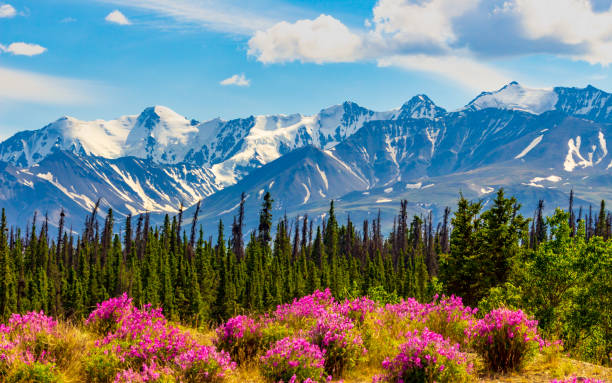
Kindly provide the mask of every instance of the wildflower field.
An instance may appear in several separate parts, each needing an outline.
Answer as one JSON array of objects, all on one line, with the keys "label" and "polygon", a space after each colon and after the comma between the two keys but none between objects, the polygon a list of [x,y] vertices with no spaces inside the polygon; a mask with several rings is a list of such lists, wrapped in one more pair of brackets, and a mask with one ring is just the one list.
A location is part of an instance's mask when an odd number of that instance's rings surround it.
[{"label": "wildflower field", "polygon": [[147,305],[137,308],[126,294],[100,303],[82,323],[59,322],[41,312],[31,312],[24,315],[13,314],[7,323],[0,325],[0,380],[4,382],[291,382],[474,382],[478,381],[605,382],[611,378],[610,369],[570,360],[564,356],[561,342],[543,339],[538,332],[538,323],[523,313],[502,308],[483,313],[464,305],[459,297],[435,297],[431,303],[421,303],[413,299],[384,304],[366,297],[341,301],[335,299],[328,289],[295,300],[263,315],[238,315],[215,328],[187,328],[167,320],[160,309]]}]

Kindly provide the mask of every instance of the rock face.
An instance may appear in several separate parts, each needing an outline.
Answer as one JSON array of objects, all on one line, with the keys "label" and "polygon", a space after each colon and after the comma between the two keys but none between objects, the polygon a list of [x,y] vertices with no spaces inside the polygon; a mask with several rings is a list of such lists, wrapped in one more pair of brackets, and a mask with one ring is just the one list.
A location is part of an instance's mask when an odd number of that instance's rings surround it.
[{"label": "rock face", "polygon": [[158,106],[145,109],[140,115],[126,116],[110,121],[85,121],[64,117],[38,130],[19,132],[0,144],[0,204],[8,209],[12,223],[22,225],[36,211],[41,215],[49,213],[51,224],[63,207],[75,228],[79,228],[87,211],[100,199],[102,209],[113,208],[118,215],[153,213],[153,217],[177,212],[181,205],[187,207],[203,198],[203,214],[211,223],[221,218],[231,219],[242,192],[247,193],[247,209],[255,216],[264,190],[271,190],[277,208],[291,215],[309,212],[313,217],[322,217],[331,199],[336,199],[342,210],[356,218],[378,213],[393,215],[401,199],[408,199],[414,212],[437,211],[447,205],[453,205],[459,191],[472,198],[490,198],[492,191],[502,186],[521,197],[526,208],[531,209],[541,197],[546,199],[550,208],[563,203],[572,187],[585,204],[611,197],[612,159],[608,154],[608,140],[612,135],[612,95],[592,87],[580,88],[529,89],[513,82],[496,91],[482,93],[463,108],[449,112],[438,106],[425,95],[417,95],[395,110],[376,112],[349,102],[327,108],[312,116],[294,115],[253,116],[227,121],[216,119],[204,122],[188,119],[167,108]]}]

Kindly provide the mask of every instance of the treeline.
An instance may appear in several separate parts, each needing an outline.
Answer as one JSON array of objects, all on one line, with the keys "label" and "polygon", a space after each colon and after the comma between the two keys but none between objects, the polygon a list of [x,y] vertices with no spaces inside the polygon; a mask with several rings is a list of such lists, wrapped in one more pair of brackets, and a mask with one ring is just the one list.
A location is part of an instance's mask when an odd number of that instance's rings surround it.
[{"label": "treeline", "polygon": [[544,330],[563,338],[589,359],[610,360],[612,290],[610,284],[612,249],[612,219],[603,201],[598,213],[574,211],[572,193],[567,211],[557,210],[553,217],[545,217],[542,200],[531,219],[522,217],[517,199],[506,197],[500,189],[488,209],[483,211],[483,201],[470,201],[460,196],[455,212],[447,208],[440,223],[435,223],[431,215],[408,217],[406,201],[402,201],[390,235],[382,235],[380,217],[354,224],[350,218],[339,222],[332,203],[323,223],[315,227],[307,215],[292,219],[283,217],[273,224],[273,201],[269,192],[264,195],[257,230],[244,234],[244,194],[237,215],[231,224],[231,237],[224,238],[224,224],[220,221],[215,238],[198,227],[199,203],[190,226],[184,225],[182,212],[157,227],[152,226],[146,214],[134,219],[130,216],[123,222],[121,235],[115,233],[116,222],[111,209],[101,223],[97,205],[87,219],[83,234],[76,237],[65,230],[63,213],[60,218],[57,237],[50,238],[48,220],[39,221],[35,215],[25,231],[7,227],[3,210],[0,231],[0,315],[5,321],[11,313],[40,310],[56,317],[80,318],[99,302],[126,291],[139,304],[149,303],[162,307],[168,318],[194,324],[220,321],[241,312],[260,312],[327,286],[339,298],[373,294],[392,300],[399,296],[428,300],[438,293],[461,295],[467,304],[484,308],[502,305],[525,309],[540,319]]}]

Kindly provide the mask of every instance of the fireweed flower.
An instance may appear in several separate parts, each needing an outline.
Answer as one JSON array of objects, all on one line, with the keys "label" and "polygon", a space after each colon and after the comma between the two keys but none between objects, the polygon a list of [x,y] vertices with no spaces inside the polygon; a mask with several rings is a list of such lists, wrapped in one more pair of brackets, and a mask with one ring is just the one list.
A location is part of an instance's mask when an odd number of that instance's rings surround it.
[{"label": "fireweed flower", "polygon": [[[219,352],[213,347],[201,345],[188,333],[168,323],[160,308],[153,308],[149,303],[140,308],[134,307],[131,299],[125,295],[100,303],[87,319],[86,324],[96,329],[109,328],[103,337],[96,342],[96,346],[104,348],[115,354],[126,368],[118,373],[115,382],[144,382],[158,379],[162,374],[181,376],[184,382],[217,382],[236,368],[227,353]],[[141,366],[139,371],[134,371],[133,366]]]},{"label": "fireweed flower", "polygon": [[538,347],[541,349],[546,346],[546,342],[539,335],[537,329],[538,321],[529,319],[522,310],[514,311],[502,308],[490,312],[472,327],[465,330],[466,335],[471,339],[475,348],[482,356],[492,371],[506,371],[518,369],[524,360],[534,352]]},{"label": "fireweed flower", "polygon": [[400,345],[398,354],[392,359],[388,358],[383,361],[382,366],[388,373],[374,377],[373,382],[395,382],[408,381],[431,382],[462,382],[469,381],[469,377],[472,367],[467,361],[466,355],[459,350],[459,344],[453,344],[442,336],[425,328],[421,331],[417,330],[405,334],[406,342]]},{"label": "fireweed flower", "polygon": [[262,375],[267,379],[274,382],[324,382],[325,353],[317,346],[311,343],[306,338],[295,338],[289,337],[278,341],[260,358]]},{"label": "fireweed flower", "polygon": [[368,352],[363,345],[363,341],[360,333],[358,332],[350,318],[345,317],[340,314],[327,312],[317,319],[316,323],[307,334],[312,343],[317,345],[326,352],[326,357],[325,368],[327,373],[334,375],[341,375],[344,370],[351,367]]},{"label": "fireweed flower", "polygon": [[51,337],[56,336],[56,332],[57,322],[51,317],[45,315],[43,311],[38,312],[29,312],[23,315],[17,314],[12,314],[7,325],[0,325],[0,361],[10,365],[14,363],[22,363],[29,365],[36,363],[46,364],[53,361],[47,351],[41,347],[39,340]]}]

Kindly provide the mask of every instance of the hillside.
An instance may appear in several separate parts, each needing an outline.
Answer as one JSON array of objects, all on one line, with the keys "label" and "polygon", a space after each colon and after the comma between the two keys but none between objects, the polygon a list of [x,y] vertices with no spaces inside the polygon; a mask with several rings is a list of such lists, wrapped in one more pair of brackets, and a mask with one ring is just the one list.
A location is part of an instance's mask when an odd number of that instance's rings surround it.
[{"label": "hillside", "polygon": [[[521,311],[495,310],[485,316],[463,305],[460,298],[442,297],[424,305],[411,298],[383,304],[365,297],[337,302],[326,289],[278,307],[264,316],[235,316],[214,330],[194,329],[167,321],[162,312],[147,305],[137,308],[126,295],[103,302],[84,321],[71,324],[34,312],[23,315],[12,315],[7,325],[0,325],[0,375],[4,382],[172,382],[322,382],[326,381],[363,382],[392,382],[400,380],[426,382],[558,382],[569,377],[589,378],[588,382],[608,382],[612,377],[612,369],[568,359],[557,344],[543,340],[538,334],[537,323],[529,320]],[[493,343],[481,341],[493,335]],[[495,372],[497,368],[504,368],[504,373]]]},{"label": "hillside", "polygon": [[[112,208],[116,217],[151,213],[151,220],[161,225],[165,215],[177,215],[182,207],[194,209],[199,200],[211,207],[205,230],[212,233],[218,217],[228,221],[243,192],[247,195],[246,212],[255,214],[263,190],[273,193],[275,211],[293,216],[306,211],[312,217],[323,216],[330,199],[335,199],[343,212],[361,220],[376,215],[379,208],[386,223],[391,221],[393,208],[403,199],[410,200],[410,214],[432,214],[439,220],[445,207],[452,205],[460,190],[468,198],[490,201],[493,190],[503,187],[521,198],[527,210],[534,209],[540,199],[551,202],[545,206],[547,214],[563,204],[572,188],[584,210],[604,199],[611,199],[612,160],[608,152],[612,135],[611,94],[593,87],[577,88],[532,89],[513,82],[496,91],[484,92],[458,110],[447,111],[422,94],[412,97],[398,108],[378,112],[348,101],[311,115],[293,114],[255,115],[226,121],[217,118],[203,122],[181,116],[167,107],[151,106],[140,113],[111,120],[84,121],[65,116],[39,129],[19,132],[0,143],[0,205],[12,211],[10,224],[23,223],[35,214],[49,216],[51,226],[56,228],[63,208],[67,223],[79,232],[90,210],[99,199],[101,217]],[[254,229],[258,222],[246,221],[247,229]]]}]

